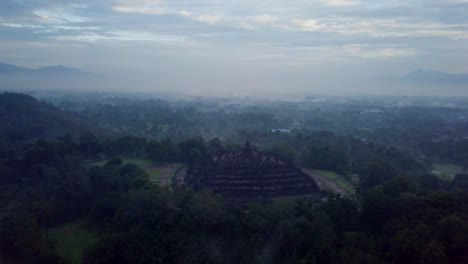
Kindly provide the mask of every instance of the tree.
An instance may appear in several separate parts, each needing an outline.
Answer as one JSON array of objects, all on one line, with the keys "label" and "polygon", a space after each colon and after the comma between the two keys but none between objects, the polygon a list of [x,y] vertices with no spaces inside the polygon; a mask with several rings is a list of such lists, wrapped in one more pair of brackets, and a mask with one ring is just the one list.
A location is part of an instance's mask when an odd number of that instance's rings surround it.
[{"label": "tree", "polygon": [[102,146],[100,143],[98,139],[94,134],[90,133],[85,133],[87,134],[82,134],[78,139],[78,148],[81,152],[86,154],[89,155],[95,155],[99,154],[102,150]]},{"label": "tree", "polygon": [[383,183],[396,175],[396,173],[393,167],[387,163],[383,162],[372,162],[360,175],[360,180],[362,189],[365,190],[371,187],[373,187]]},{"label": "tree", "polygon": [[446,264],[450,263],[450,261],[445,252],[445,249],[443,245],[436,241],[431,241],[424,249],[421,254],[420,259],[420,263],[424,264],[428,264],[432,263],[437,264]]}]

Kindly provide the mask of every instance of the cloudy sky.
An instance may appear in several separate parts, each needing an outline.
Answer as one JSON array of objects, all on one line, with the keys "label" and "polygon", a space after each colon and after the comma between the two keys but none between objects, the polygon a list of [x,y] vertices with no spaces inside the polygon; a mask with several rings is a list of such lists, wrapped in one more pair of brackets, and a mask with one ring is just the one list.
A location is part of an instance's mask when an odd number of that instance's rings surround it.
[{"label": "cloudy sky", "polygon": [[280,0],[240,0],[234,1],[208,0],[0,0],[0,61],[30,67],[50,65],[65,65],[96,73],[113,80],[130,90],[167,91],[194,94],[239,95],[258,93],[355,93],[380,94],[380,90],[364,81],[383,75],[399,75],[421,68],[455,73],[468,72],[468,0],[462,0]]}]

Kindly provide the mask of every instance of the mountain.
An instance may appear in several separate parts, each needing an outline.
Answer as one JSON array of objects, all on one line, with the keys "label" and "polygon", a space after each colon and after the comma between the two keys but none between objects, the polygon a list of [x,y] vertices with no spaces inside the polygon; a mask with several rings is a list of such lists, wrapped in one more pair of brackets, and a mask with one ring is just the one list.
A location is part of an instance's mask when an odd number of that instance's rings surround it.
[{"label": "mountain", "polygon": [[76,90],[95,90],[98,85],[102,82],[102,78],[91,73],[61,65],[49,66],[38,68],[28,68],[4,63],[0,63],[0,90],[9,91],[27,91],[50,90],[55,90],[60,91],[65,90],[69,91]]},{"label": "mountain", "polygon": [[6,74],[25,73],[30,73],[34,71],[34,70],[27,68],[17,66],[3,63],[0,63],[0,74]]},{"label": "mountain", "polygon": [[426,84],[447,85],[468,85],[468,73],[454,74],[443,72],[419,69],[402,76],[397,77],[396,80],[404,83],[421,84]]},{"label": "mountain", "polygon": [[57,66],[50,66],[39,68],[35,70],[36,73],[47,74],[58,74],[77,75],[91,75],[90,73],[86,72],[76,69],[60,65],[55,65]]},{"label": "mountain", "polygon": [[31,68],[22,67],[10,64],[0,63],[0,75],[4,75],[8,74],[9,75],[13,74],[30,75],[48,75],[48,76],[52,75],[63,76],[61,75],[70,76],[79,76],[84,77],[93,75],[87,72],[72,68],[60,65],[48,66],[35,69]]}]

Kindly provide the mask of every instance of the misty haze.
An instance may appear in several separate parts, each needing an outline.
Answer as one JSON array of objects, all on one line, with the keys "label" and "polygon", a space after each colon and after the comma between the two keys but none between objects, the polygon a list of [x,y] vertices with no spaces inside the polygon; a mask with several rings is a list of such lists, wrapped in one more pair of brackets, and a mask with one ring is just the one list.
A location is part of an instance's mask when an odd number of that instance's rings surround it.
[{"label": "misty haze", "polygon": [[5,264],[208,263],[425,263],[468,263],[468,0],[388,1],[350,0],[231,1],[219,0],[1,0],[0,5],[0,262]]}]

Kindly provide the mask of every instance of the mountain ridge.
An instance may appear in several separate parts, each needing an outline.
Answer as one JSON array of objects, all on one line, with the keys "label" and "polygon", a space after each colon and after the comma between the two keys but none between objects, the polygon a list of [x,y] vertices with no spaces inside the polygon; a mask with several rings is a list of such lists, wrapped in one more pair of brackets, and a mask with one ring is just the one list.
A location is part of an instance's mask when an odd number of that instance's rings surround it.
[{"label": "mountain ridge", "polygon": [[63,75],[88,76],[92,76],[93,74],[88,72],[77,69],[62,65],[55,65],[47,66],[36,68],[31,68],[14,65],[0,62],[0,75],[5,74],[17,74],[40,75]]},{"label": "mountain ridge", "polygon": [[468,73],[451,73],[439,71],[423,69],[417,69],[402,75],[392,76],[382,76],[377,79],[388,81],[394,83],[406,84],[419,85],[417,84],[424,85],[468,85]]},{"label": "mountain ridge", "polygon": [[468,81],[468,73],[450,73],[438,71],[426,70],[422,69],[418,69],[414,71],[404,75],[401,78],[405,80],[410,80],[410,81],[414,80],[418,81],[420,80],[435,81],[447,81],[451,82],[464,81]]}]

